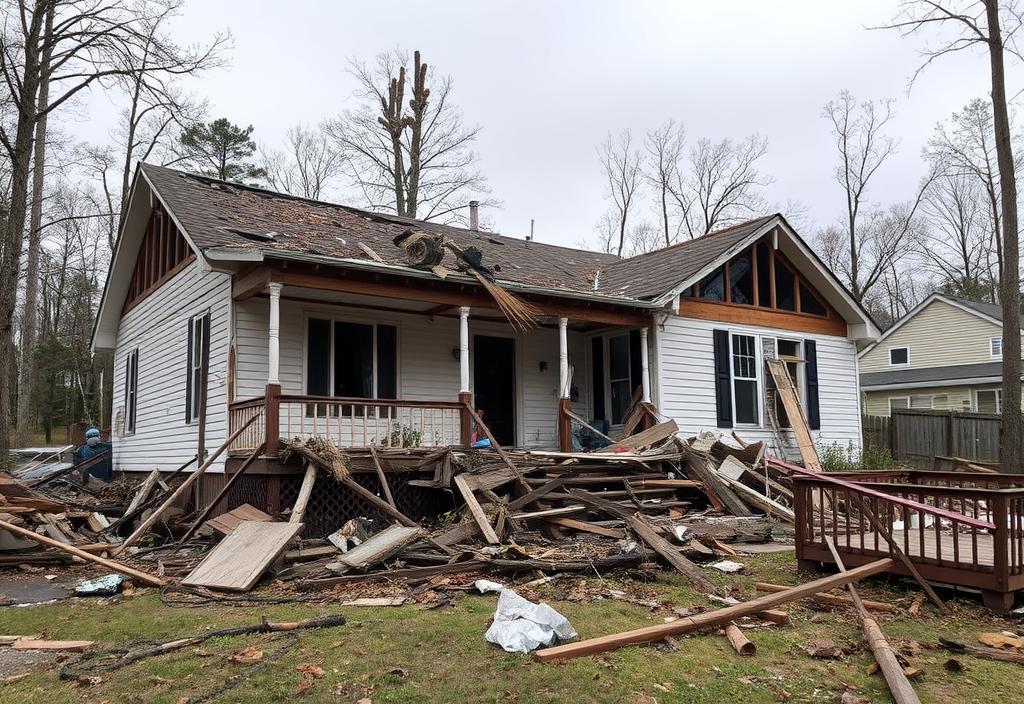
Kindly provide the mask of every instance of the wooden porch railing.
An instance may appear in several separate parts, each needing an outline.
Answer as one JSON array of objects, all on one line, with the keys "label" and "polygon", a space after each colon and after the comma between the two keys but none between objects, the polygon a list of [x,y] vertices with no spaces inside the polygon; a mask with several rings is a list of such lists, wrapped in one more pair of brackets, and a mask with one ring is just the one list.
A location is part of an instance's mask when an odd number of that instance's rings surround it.
[{"label": "wooden porch railing", "polygon": [[232,444],[231,450],[251,450],[266,441],[268,455],[275,455],[280,439],[303,438],[317,435],[329,438],[340,447],[433,447],[469,444],[467,406],[460,401],[428,401],[354,398],[304,395],[271,395],[230,404],[229,416],[231,429],[239,427],[256,413],[266,412],[266,423],[253,425]]},{"label": "wooden porch railing", "polygon": [[[830,474],[825,476],[793,475],[797,559],[808,561],[832,562],[825,537],[831,537],[844,560],[859,565],[890,553],[885,538],[872,526],[861,506],[872,512],[927,580],[982,589],[987,605],[1003,609],[1012,603],[1013,592],[1024,588],[1024,486],[1020,477],[977,473],[910,471],[883,472]],[[846,485],[830,484],[828,477],[842,479]]]}]

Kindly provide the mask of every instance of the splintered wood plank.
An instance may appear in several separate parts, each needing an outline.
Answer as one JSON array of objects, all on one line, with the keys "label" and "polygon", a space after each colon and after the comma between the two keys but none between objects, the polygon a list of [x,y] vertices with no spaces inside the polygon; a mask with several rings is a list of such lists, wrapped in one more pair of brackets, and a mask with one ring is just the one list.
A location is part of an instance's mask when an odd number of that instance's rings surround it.
[{"label": "splintered wood plank", "polygon": [[378,533],[338,558],[338,561],[354,569],[363,569],[380,562],[393,555],[420,536],[421,530],[417,528],[394,525]]},{"label": "splintered wood plank", "polygon": [[768,358],[765,362],[774,382],[796,438],[798,447],[806,469],[813,471],[821,471],[821,464],[815,448],[813,440],[796,391],[785,364],[782,360]]},{"label": "splintered wood plank", "polygon": [[636,449],[647,447],[672,436],[678,432],[678,427],[675,420],[669,420],[630,436],[624,438],[614,443],[614,446],[626,447]]},{"label": "splintered wood plank", "polygon": [[491,544],[499,544],[500,540],[489,522],[485,513],[474,495],[465,475],[461,474],[454,477],[454,483],[459,490],[467,505],[474,519],[479,527],[486,541]]},{"label": "splintered wood plank", "polygon": [[203,559],[197,568],[182,580],[182,584],[234,591],[248,591],[303,528],[301,523],[274,523],[251,521],[243,521]]},{"label": "splintered wood plank", "polygon": [[69,640],[65,641],[47,640],[23,637],[14,641],[11,645],[12,650],[37,650],[58,651],[81,652],[93,646],[95,641],[79,640],[75,641]]},{"label": "splintered wood plank", "polygon": [[242,521],[271,522],[273,517],[249,504],[243,504],[228,512],[207,520],[204,524],[223,535],[229,535]]}]

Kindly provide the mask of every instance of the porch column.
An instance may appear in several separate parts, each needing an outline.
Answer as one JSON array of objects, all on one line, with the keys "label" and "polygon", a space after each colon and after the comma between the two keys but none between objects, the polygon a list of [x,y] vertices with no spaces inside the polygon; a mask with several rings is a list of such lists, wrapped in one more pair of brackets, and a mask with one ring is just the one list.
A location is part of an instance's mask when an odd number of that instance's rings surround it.
[{"label": "porch column", "polygon": [[572,435],[571,420],[567,412],[571,410],[567,337],[567,328],[568,318],[562,317],[558,320],[559,328],[559,400],[557,421],[559,442],[559,449],[563,452],[569,452],[572,448]]},{"label": "porch column", "polygon": [[641,371],[642,393],[642,401],[649,404],[651,400],[650,387],[649,357],[648,338],[648,328],[644,327],[640,329],[641,341],[640,349],[641,353]]},{"label": "porch column", "polygon": [[269,295],[268,337],[268,376],[265,393],[265,454],[270,457],[277,457],[280,441],[279,401],[281,390],[279,376],[280,353],[279,348],[280,326],[280,298],[283,284],[271,281],[268,285]]},{"label": "porch column", "polygon": [[469,328],[468,323],[470,307],[464,306],[459,308],[460,318],[459,356],[460,372],[460,383],[459,400],[463,405],[460,415],[460,433],[462,445],[467,447],[471,445],[472,430],[471,423],[471,418],[468,408],[473,406],[473,396],[470,390]]}]

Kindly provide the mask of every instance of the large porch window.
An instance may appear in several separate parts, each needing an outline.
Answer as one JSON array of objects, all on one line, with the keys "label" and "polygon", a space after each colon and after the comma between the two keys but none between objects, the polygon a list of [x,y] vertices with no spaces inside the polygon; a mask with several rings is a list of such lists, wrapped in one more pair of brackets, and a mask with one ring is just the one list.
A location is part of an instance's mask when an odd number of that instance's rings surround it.
[{"label": "large porch window", "polygon": [[306,392],[308,395],[391,399],[397,398],[397,326],[377,323],[366,324],[309,317],[307,327]]}]

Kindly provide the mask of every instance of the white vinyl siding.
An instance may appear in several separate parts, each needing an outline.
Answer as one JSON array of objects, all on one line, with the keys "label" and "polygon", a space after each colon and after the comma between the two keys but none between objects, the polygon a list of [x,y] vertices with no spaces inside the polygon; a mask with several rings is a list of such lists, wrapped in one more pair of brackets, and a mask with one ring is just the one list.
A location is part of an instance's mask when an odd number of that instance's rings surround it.
[{"label": "white vinyl siding", "polygon": [[[743,333],[765,338],[787,337],[816,341],[821,429],[811,431],[817,442],[860,445],[860,409],[854,343],[842,337],[811,334],[745,325],[736,325],[669,316],[658,336],[659,346],[657,354],[660,370],[660,410],[667,416],[676,420],[684,437],[701,431],[716,429],[715,383],[713,329],[729,329],[731,333]],[[763,440],[778,453],[776,435],[764,419],[764,426],[738,429],[739,435],[748,442]]]},{"label": "white vinyl siding", "polygon": [[910,409],[911,399],[909,396],[896,396],[894,397],[889,397],[888,403],[890,414],[895,410],[906,409]]},{"label": "white vinyl siding", "polygon": [[[227,415],[227,373],[231,280],[228,274],[202,271],[195,261],[120,318],[114,363],[116,369],[124,370],[127,357],[133,350],[138,350],[136,425],[134,435],[124,435],[125,403],[125,374],[115,374],[113,394],[115,405],[113,409],[113,465],[115,470],[148,472],[155,468],[173,470],[193,456],[197,450],[198,426],[185,424],[188,349],[187,331],[190,319],[207,311],[211,314],[210,354],[205,445],[211,453],[226,439]],[[223,471],[223,457],[211,466],[211,471]]]}]

